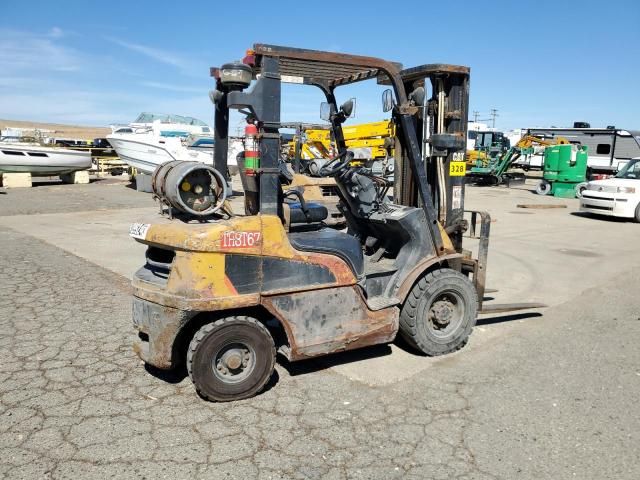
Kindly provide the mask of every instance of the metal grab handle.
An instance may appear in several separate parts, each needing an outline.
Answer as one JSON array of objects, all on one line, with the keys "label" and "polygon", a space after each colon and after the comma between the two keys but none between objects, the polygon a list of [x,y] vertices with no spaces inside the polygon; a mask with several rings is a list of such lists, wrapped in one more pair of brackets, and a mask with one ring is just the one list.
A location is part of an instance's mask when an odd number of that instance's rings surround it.
[{"label": "metal grab handle", "polygon": [[309,210],[307,206],[306,207],[306,202],[301,192],[295,189],[291,189],[284,192],[285,197],[293,196],[297,197],[297,198],[300,203],[301,208],[308,222],[311,223],[311,218]]}]

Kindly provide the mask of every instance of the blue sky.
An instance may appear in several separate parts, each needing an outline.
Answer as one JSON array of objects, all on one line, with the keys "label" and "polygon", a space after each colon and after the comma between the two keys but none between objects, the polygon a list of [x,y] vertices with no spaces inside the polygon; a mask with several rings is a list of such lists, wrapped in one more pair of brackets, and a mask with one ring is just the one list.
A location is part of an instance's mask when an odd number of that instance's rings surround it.
[{"label": "blue sky", "polygon": [[[383,57],[409,66],[440,62],[471,66],[471,111],[476,110],[486,119],[491,108],[500,110],[496,126],[505,129],[531,126],[570,125],[574,120],[589,121],[594,126],[615,125],[626,128],[640,128],[640,1],[505,2],[428,2],[328,2],[307,4],[303,2],[260,2],[270,8],[252,6],[259,2],[227,2],[208,1],[166,2],[112,0],[108,2],[62,1],[21,2],[4,0],[0,17],[0,118],[97,125],[131,121],[143,110],[192,115],[212,123],[212,108],[206,93],[213,87],[207,68],[240,58],[254,42],[279,44]],[[284,89],[283,121],[317,121],[321,94],[312,87],[288,86]],[[384,119],[380,101],[381,87],[369,84],[338,91],[340,98],[357,97],[356,122]]]}]

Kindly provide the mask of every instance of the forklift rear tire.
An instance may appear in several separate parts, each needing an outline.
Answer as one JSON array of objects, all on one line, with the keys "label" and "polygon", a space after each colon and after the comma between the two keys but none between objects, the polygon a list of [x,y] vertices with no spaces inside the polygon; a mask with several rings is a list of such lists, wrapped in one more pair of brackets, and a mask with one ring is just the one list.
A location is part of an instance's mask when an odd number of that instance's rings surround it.
[{"label": "forklift rear tire", "polygon": [[275,365],[276,352],[273,338],[264,325],[254,318],[243,316],[234,316],[221,319],[213,323],[205,325],[198,330],[190,343],[187,355],[187,367],[189,375],[199,394],[208,400],[222,402],[249,398],[260,392],[271,377]]},{"label": "forklift rear tire", "polygon": [[414,285],[403,306],[400,316],[400,333],[409,344],[424,354],[430,356],[442,355],[459,350],[465,345],[476,322],[478,307],[477,291],[469,278],[455,270],[444,268],[429,273],[423,277]]}]

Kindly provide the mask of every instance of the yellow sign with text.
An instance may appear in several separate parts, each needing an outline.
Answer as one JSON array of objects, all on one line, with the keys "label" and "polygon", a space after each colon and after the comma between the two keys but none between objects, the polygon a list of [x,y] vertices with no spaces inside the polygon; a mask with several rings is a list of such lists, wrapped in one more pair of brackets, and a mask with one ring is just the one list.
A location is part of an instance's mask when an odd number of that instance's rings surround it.
[{"label": "yellow sign with text", "polygon": [[466,174],[466,162],[462,161],[452,161],[450,164],[450,176],[465,176]]}]

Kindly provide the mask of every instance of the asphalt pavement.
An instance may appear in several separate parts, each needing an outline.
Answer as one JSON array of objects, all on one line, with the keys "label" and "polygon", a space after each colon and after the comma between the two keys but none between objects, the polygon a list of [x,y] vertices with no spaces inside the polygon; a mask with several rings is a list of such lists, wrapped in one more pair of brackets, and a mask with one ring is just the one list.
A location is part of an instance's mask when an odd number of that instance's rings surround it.
[{"label": "asphalt pavement", "polygon": [[[128,270],[135,264],[139,245],[127,238],[125,224],[155,215],[156,208],[149,195],[138,193],[118,181],[79,185],[49,185],[0,193],[0,404],[0,476],[13,479],[110,478],[248,478],[583,479],[640,479],[640,408],[637,401],[640,391],[640,260],[638,224],[576,215],[577,201],[538,197],[524,188],[469,188],[467,207],[489,210],[493,217],[488,286],[496,289],[495,302],[544,301],[550,308],[518,314],[482,316],[468,346],[453,355],[432,359],[417,356],[402,345],[376,347],[292,365],[281,359],[266,391],[253,399],[225,404],[207,403],[197,396],[188,379],[146,368],[133,354]],[[565,208],[523,209],[516,206],[527,203],[561,205]]]}]

